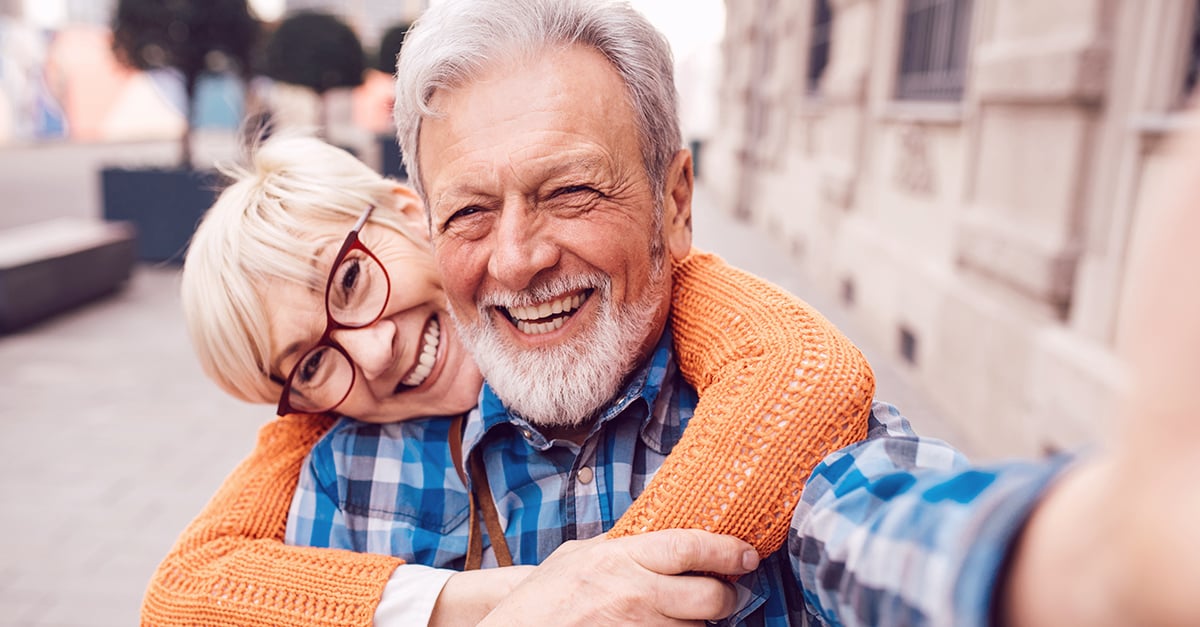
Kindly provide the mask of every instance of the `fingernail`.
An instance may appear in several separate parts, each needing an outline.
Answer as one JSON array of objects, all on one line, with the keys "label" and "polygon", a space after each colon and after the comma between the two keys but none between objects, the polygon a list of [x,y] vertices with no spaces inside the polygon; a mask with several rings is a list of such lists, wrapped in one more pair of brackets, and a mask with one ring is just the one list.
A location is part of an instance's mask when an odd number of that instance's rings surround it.
[{"label": "fingernail", "polygon": [[755,550],[751,549],[744,552],[742,558],[742,566],[744,570],[748,572],[754,570],[758,567],[760,559],[758,554]]}]

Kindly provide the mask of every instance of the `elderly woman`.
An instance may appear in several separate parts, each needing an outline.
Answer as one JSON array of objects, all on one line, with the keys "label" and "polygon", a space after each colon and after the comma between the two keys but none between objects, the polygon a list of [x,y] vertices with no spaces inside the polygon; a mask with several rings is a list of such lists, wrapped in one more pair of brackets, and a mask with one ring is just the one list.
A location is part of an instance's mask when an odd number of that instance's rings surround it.
[{"label": "elderly woman", "polygon": [[[381,555],[286,545],[307,514],[292,504],[296,486],[337,491],[339,484],[314,487],[313,444],[366,423],[387,423],[383,436],[429,466],[455,459],[457,419],[475,405],[482,378],[456,334],[431,255],[422,207],[411,190],[381,177],[348,154],[312,138],[269,139],[223,193],[196,232],[183,273],[183,302],[193,343],[206,373],[230,394],[251,402],[278,403],[279,417],[261,429],[258,445],[181,537],[151,580],[142,611],[145,624],[345,624],[475,621],[484,614],[527,572],[522,567],[457,573],[466,555],[430,559],[412,547],[411,536],[437,531],[384,520],[398,547]],[[814,311],[777,288],[727,266],[714,256],[695,253],[674,269],[673,331],[681,368],[702,398],[683,438],[657,476],[609,535],[620,535],[679,525],[740,534],[764,555],[781,545],[789,517],[762,514],[792,507],[805,479],[824,454],[863,436],[874,384],[869,367],[856,348]],[[734,477],[744,509],[695,507],[694,487],[729,484],[732,475],[716,442],[692,433],[739,433],[765,442],[782,441],[780,459],[760,460]],[[433,591],[424,604],[412,601],[412,589]],[[331,496],[334,508],[345,508],[345,492]]]}]

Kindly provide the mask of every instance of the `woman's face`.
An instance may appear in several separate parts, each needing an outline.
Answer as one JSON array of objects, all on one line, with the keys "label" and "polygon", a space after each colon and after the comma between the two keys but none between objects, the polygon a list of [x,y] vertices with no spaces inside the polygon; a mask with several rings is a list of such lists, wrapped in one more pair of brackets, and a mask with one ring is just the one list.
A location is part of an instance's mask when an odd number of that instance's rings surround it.
[{"label": "woman's face", "polygon": [[[359,233],[359,239],[385,267],[392,288],[380,320],[359,329],[338,329],[330,335],[349,355],[355,371],[354,383],[347,398],[333,411],[368,422],[382,423],[429,416],[456,415],[474,407],[483,378],[460,342],[448,314],[442,284],[426,242],[416,244],[398,232],[379,223],[367,223]],[[268,318],[271,329],[271,372],[285,380],[304,354],[319,340],[326,326],[324,291],[315,292],[300,285],[280,281],[268,285],[263,295],[271,310]],[[312,235],[327,243],[319,252],[317,265],[322,277],[327,277],[338,249],[353,224],[320,228]],[[422,216],[406,216],[412,222],[409,232],[423,237],[425,230]]]}]

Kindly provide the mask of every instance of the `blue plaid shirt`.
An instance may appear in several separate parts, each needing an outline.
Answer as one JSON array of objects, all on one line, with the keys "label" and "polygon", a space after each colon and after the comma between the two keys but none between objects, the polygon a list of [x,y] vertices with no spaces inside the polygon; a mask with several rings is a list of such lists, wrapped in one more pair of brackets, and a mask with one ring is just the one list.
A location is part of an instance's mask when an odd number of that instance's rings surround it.
[{"label": "blue plaid shirt", "polygon": [[[971,468],[957,451],[941,441],[919,438],[891,405],[875,403],[866,440],[831,454],[813,473],[794,516],[787,545],[738,582],[742,607],[724,623],[752,625],[971,625],[987,623],[994,580],[1032,504],[1066,462]],[[506,537],[516,564],[538,564],[565,540],[593,537],[607,531],[640,494],[682,434],[698,400],[675,366],[669,336],[665,336],[649,361],[601,415],[582,445],[547,440],[537,428],[509,412],[486,385],[479,406],[469,417],[463,439],[465,452],[481,447]],[[287,539],[290,544],[339,548],[392,555],[430,566],[461,569],[467,545],[467,491],[450,462],[447,419],[435,418],[380,426],[343,419],[315,446],[304,469],[288,521]]]}]

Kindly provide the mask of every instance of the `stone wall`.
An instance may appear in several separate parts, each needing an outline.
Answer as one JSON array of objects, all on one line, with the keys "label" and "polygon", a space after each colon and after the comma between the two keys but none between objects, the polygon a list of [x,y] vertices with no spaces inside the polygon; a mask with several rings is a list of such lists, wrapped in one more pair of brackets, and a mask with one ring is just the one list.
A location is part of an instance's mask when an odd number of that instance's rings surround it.
[{"label": "stone wall", "polygon": [[992,456],[1031,454],[1097,440],[1121,374],[1114,353],[1127,248],[1141,208],[1151,202],[1169,128],[1181,123],[1182,87],[1195,27],[1196,0],[974,0],[971,7],[964,93],[959,101],[913,101],[895,97],[906,1],[898,0],[833,0],[832,50],[816,93],[807,90],[808,47],[814,8],[812,0],[739,0],[728,2],[719,130],[707,149],[706,182],[723,208],[760,226],[763,236],[784,240],[800,266],[826,291],[852,304],[863,327],[911,361],[911,374],[930,390],[978,450]]}]

